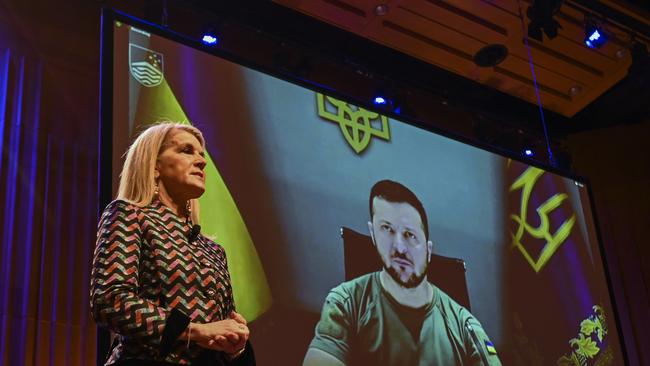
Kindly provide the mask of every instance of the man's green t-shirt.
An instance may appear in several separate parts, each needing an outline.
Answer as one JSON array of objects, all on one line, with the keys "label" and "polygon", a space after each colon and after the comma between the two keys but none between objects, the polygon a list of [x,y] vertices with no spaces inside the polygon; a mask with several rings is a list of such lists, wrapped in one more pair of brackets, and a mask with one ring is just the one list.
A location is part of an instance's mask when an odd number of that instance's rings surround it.
[{"label": "man's green t-shirt", "polygon": [[[488,365],[500,365],[496,352],[479,322],[463,307],[455,302],[441,290],[434,286],[432,302],[419,309],[410,308],[400,304],[381,286],[379,272],[374,272],[344,283],[331,290],[326,299],[310,348],[316,348],[332,355],[347,365],[482,365],[484,358]],[[474,335],[467,329],[473,329]]]}]

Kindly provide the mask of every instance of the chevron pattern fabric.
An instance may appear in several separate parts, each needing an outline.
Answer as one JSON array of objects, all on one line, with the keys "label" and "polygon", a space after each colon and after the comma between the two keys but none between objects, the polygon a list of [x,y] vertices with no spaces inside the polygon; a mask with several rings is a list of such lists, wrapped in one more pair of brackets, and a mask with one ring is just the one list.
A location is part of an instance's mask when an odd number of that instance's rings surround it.
[{"label": "chevron pattern fabric", "polygon": [[137,358],[183,364],[189,363],[200,354],[203,349],[193,344],[187,349],[184,340],[176,340],[170,354],[164,356],[159,353],[163,332],[172,309],[178,310],[189,317],[193,322],[204,323],[226,319],[235,308],[225,252],[222,247],[202,235],[191,243],[187,240],[191,224],[175,215],[172,210],[156,200],[146,207],[139,207],[117,199],[108,205],[100,218],[91,279],[91,311],[96,322],[118,334],[118,343],[107,362],[108,366],[122,359]]}]

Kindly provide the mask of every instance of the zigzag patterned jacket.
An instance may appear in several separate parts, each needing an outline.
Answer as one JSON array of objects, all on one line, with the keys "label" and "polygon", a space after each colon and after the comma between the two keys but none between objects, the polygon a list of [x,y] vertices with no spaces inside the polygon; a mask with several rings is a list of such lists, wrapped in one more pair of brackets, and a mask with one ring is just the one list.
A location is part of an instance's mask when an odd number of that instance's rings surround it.
[{"label": "zigzag patterned jacket", "polygon": [[191,225],[174,214],[172,210],[156,200],[146,207],[140,207],[117,199],[107,206],[100,219],[91,278],[91,311],[96,322],[118,334],[117,343],[105,365],[111,365],[124,359],[139,359],[184,364],[197,364],[198,360],[213,359],[212,365],[226,363],[224,355],[217,352],[209,352],[194,344],[186,349],[186,341],[177,339],[190,321],[204,323],[226,319],[235,308],[224,248],[200,234],[191,244],[187,238]]}]

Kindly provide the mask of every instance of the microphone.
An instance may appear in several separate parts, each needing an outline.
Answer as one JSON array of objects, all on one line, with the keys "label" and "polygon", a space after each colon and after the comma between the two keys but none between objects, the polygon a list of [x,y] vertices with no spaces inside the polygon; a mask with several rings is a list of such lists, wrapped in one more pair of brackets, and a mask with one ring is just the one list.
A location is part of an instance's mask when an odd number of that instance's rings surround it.
[{"label": "microphone", "polygon": [[477,349],[482,361],[483,365],[487,366],[488,365],[488,361],[482,345],[475,331],[473,326],[470,324],[471,318],[468,318],[465,323],[465,327],[469,334],[470,334],[472,341],[474,345]]},{"label": "microphone", "polygon": [[189,233],[188,234],[188,240],[190,244],[197,239],[200,233],[201,227],[201,226],[197,224],[192,226]]}]

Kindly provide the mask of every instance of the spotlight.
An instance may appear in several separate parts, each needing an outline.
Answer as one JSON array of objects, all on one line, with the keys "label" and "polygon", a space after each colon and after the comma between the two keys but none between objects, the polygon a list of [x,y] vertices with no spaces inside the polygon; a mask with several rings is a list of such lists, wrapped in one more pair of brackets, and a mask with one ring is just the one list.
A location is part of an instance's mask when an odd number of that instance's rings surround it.
[{"label": "spotlight", "polygon": [[404,99],[397,87],[393,86],[379,85],[381,86],[376,87],[372,95],[372,103],[376,106],[382,109],[387,111],[391,111],[396,114],[400,114],[407,111],[408,107],[402,104]]},{"label": "spotlight", "polygon": [[377,96],[373,99],[373,103],[376,105],[386,105],[388,104],[388,100],[385,97],[381,96]]},{"label": "spotlight", "polygon": [[527,16],[530,21],[528,25],[528,37],[536,40],[542,42],[544,33],[550,40],[556,37],[558,32],[558,28],[562,28],[558,21],[553,18],[559,11],[563,0],[534,0],[532,5],[527,8]]},{"label": "spotlight", "polygon": [[534,154],[533,150],[529,149],[525,149],[524,151],[524,155],[528,156],[529,157],[533,156]]},{"label": "spotlight", "polygon": [[204,44],[208,45],[213,46],[217,45],[219,40],[218,39],[215,35],[210,33],[207,33],[203,35],[201,40]]},{"label": "spotlight", "polygon": [[584,41],[587,46],[592,49],[599,48],[606,43],[608,37],[607,36],[603,28],[592,19],[588,18],[585,23],[585,37]]},{"label": "spotlight", "polygon": [[585,43],[588,47],[593,48],[598,48],[602,45],[604,40],[604,36],[600,33],[598,29],[593,29],[588,32],[585,39]]}]

